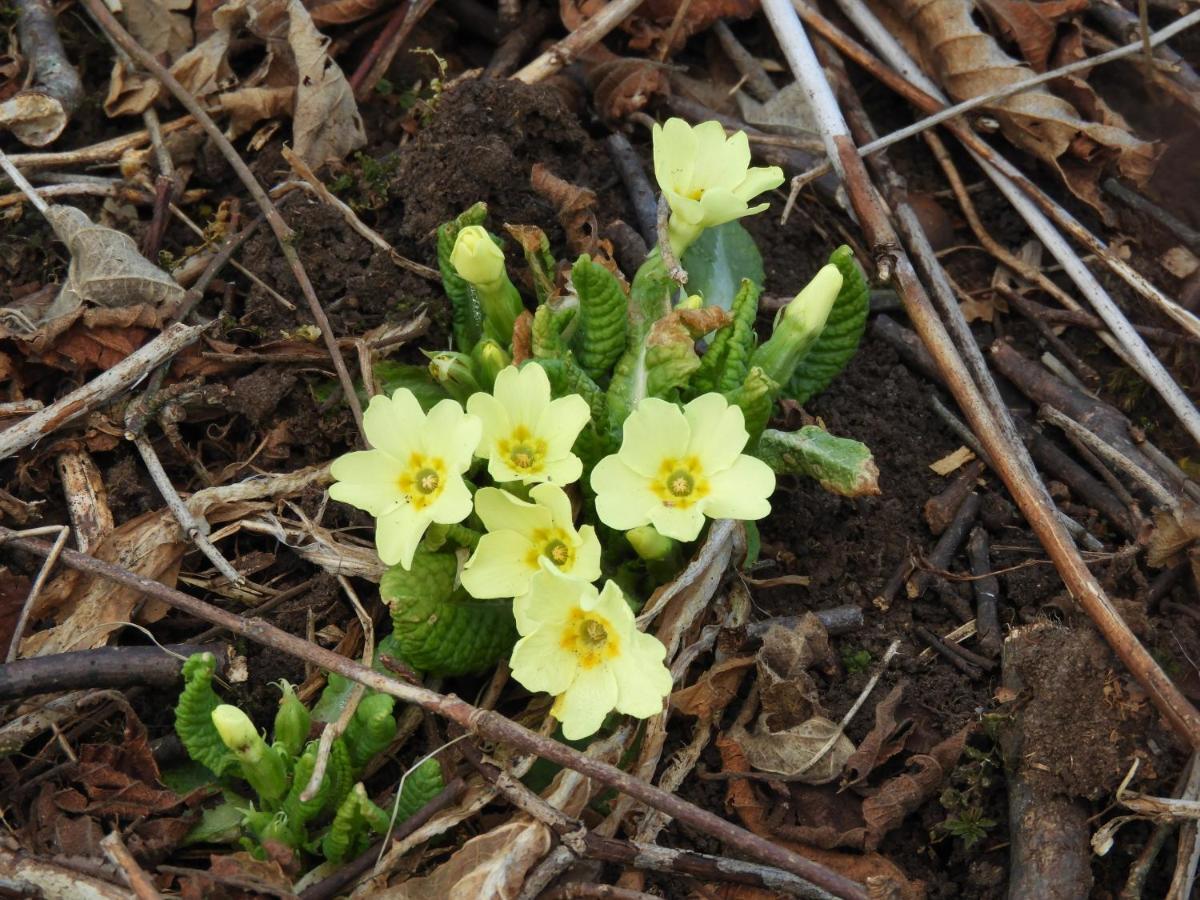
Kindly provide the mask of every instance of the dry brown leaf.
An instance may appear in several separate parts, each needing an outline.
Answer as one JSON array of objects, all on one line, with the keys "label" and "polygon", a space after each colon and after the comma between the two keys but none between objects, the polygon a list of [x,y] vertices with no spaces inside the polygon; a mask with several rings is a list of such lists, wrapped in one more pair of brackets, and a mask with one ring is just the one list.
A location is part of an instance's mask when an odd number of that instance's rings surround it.
[{"label": "dry brown leaf", "polygon": [[1150,538],[1147,561],[1150,565],[1158,567],[1177,564],[1182,561],[1189,561],[1194,579],[1200,584],[1200,507],[1184,500],[1176,510],[1160,510],[1154,515],[1155,530]]},{"label": "dry brown leaf", "polygon": [[121,0],[120,6],[126,27],[142,46],[156,57],[166,56],[171,62],[192,47],[194,39],[190,17],[182,12],[192,6],[192,0]]},{"label": "dry brown leaf", "polygon": [[1042,0],[1036,3],[1029,0],[980,0],[980,6],[1004,39],[1016,43],[1025,59],[1036,72],[1045,72],[1055,41],[1058,21],[1071,15],[1085,11],[1089,5],[1088,0]]},{"label": "dry brown leaf", "polygon": [[614,58],[589,66],[586,71],[587,84],[593,95],[594,104],[600,116],[609,123],[618,123],[634,113],[642,111],[654,98],[670,95],[670,82],[664,69],[643,59],[629,58]]},{"label": "dry brown leaf", "polygon": [[863,781],[876,769],[902,751],[913,728],[912,719],[898,719],[898,708],[903,697],[904,687],[902,683],[896,685],[888,695],[875,705],[875,722],[873,728],[862,741],[856,751],[846,762],[844,786],[853,786]]},{"label": "dry brown leaf", "polygon": [[64,130],[68,117],[60,101],[41,91],[31,89],[17,93],[0,104],[0,129],[9,131],[23,144],[34,147],[44,146],[54,141]]},{"label": "dry brown leaf", "polygon": [[515,321],[513,330],[512,359],[514,365],[520,365],[531,357],[533,314],[527,309],[522,311]]},{"label": "dry brown leaf", "polygon": [[[622,23],[622,29],[631,35],[630,46],[643,51],[657,42],[661,45],[672,31],[673,23],[682,6],[687,3],[669,49],[672,53],[681,48],[691,36],[707,29],[717,20],[723,18],[747,19],[760,9],[758,0],[647,0],[636,12]],[[574,31],[603,8],[608,0],[560,0],[560,15],[567,30]]]},{"label": "dry brown leaf", "polygon": [[670,698],[671,705],[681,713],[697,717],[706,721],[713,721],[736,696],[747,670],[756,663],[754,657],[735,657],[715,664],[692,685],[674,692]]},{"label": "dry brown leaf", "polygon": [[676,309],[659,319],[654,323],[646,340],[647,347],[662,346],[688,341],[693,341],[720,328],[732,321],[727,311],[714,305],[695,309]]},{"label": "dry brown leaf", "polygon": [[595,209],[597,198],[595,193],[588,188],[580,187],[556,176],[543,163],[534,163],[531,172],[531,187],[556,207],[556,214],[565,231],[569,247],[574,255],[587,254],[614,274],[622,284],[626,284],[625,277],[613,258],[613,248],[610,241],[600,238]]},{"label": "dry brown leaf", "polygon": [[803,615],[794,629],[774,625],[766,633],[757,656],[758,683],[761,706],[760,720],[765,730],[776,732],[786,730],[824,712],[820,704],[817,686],[807,671],[815,666],[832,672],[836,664],[826,629],[812,612]]},{"label": "dry brown leaf", "polygon": [[[923,882],[910,880],[898,866],[886,857],[874,852],[864,854],[839,852],[789,840],[780,841],[767,821],[768,805],[759,798],[752,783],[747,779],[733,778],[726,783],[726,807],[734,810],[747,828],[759,836],[773,840],[803,856],[828,867],[854,881],[865,884],[870,880],[873,886],[872,896],[895,898],[899,900],[923,900],[925,894]],[[750,768],[740,747],[733,741],[722,735],[714,741],[721,757],[723,771],[730,773],[748,773]]]},{"label": "dry brown leaf", "polygon": [[51,205],[44,214],[71,254],[66,282],[52,307],[60,316],[84,303],[104,307],[123,307],[139,304],[166,305],[180,302],[185,292],[168,274],[141,255],[136,244],[128,234],[94,224],[81,210],[65,205]]},{"label": "dry brown leaf", "polygon": [[968,448],[961,445],[958,449],[930,464],[929,468],[938,475],[945,476],[955,471],[974,458],[974,453]]},{"label": "dry brown leaf", "polygon": [[936,793],[957,762],[973,726],[968,725],[933,748],[929,754],[917,754],[908,759],[910,770],[884,783],[876,794],[866,799],[863,804],[863,816],[867,826],[866,849],[874,851],[889,832],[900,824],[907,815],[918,808]]},{"label": "dry brown leaf", "polygon": [[[838,724],[822,716],[815,716],[800,724],[780,731],[768,731],[761,716],[755,732],[747,732],[740,724],[735,724],[726,734],[739,744],[751,766],[757,770],[779,774],[804,783],[816,785],[830,783],[838,778],[846,762],[856,750],[852,741],[839,731]],[[813,759],[836,733],[837,737],[832,746],[814,764]]]},{"label": "dry brown leaf", "polygon": [[297,71],[295,107],[293,113],[293,149],[314,169],[331,159],[339,160],[367,143],[364,124],[359,113],[353,91],[341,69],[328,54],[330,39],[318,30],[300,0],[291,0],[287,5],[288,15],[287,42],[294,56]]},{"label": "dry brown leaf", "polygon": [[313,22],[320,26],[344,24],[353,23],[369,16],[380,10],[385,4],[385,0],[329,0],[329,2],[321,2],[314,5],[309,9]]},{"label": "dry brown leaf", "polygon": [[[1070,88],[1076,106],[1042,86],[982,106],[1000,122],[1003,133],[1011,142],[1055,168],[1072,191],[1108,219],[1112,216],[1099,195],[1098,180],[1110,165],[1139,185],[1145,182],[1152,173],[1156,155],[1153,146],[1133,136],[1125,120],[1102,105],[1082,80],[1061,79],[1056,89]],[[1031,70],[1003,51],[991,36],[982,31],[972,17],[973,5],[967,0],[886,0],[911,35],[915,35],[923,50],[923,57],[954,102],[967,100],[1028,80]],[[1079,107],[1080,99],[1087,97],[1089,109]]]},{"label": "dry brown leaf", "polygon": [[1183,279],[1188,278],[1200,268],[1200,259],[1186,247],[1180,246],[1175,246],[1164,252],[1159,258],[1159,263],[1176,278]]}]

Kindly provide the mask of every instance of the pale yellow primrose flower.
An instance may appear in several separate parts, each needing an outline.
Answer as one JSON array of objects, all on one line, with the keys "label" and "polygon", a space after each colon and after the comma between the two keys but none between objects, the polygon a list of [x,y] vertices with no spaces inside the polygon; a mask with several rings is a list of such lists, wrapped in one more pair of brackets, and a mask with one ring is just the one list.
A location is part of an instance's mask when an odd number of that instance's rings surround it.
[{"label": "pale yellow primrose flower", "polygon": [[614,529],[627,530],[651,523],[662,535],[682,541],[692,541],[698,536],[706,517],[757,520],[770,513],[769,499],[775,488],[775,473],[763,461],[740,453],[749,439],[741,409],[716,393],[706,393],[681,408],[658,398],[644,398],[624,423],[622,444],[617,453],[603,458],[593,469],[590,482],[597,495],[596,508],[600,520]]},{"label": "pale yellow primrose flower", "polygon": [[572,741],[595,734],[611,710],[645,719],[660,712],[672,686],[672,677],[663,662],[666,647],[654,637],[637,630],[632,612],[617,584],[609,580],[600,593],[593,585],[543,571],[533,576],[530,592],[514,600],[514,612],[518,631],[522,636],[511,653],[512,676],[530,691],[545,691],[557,697],[550,713],[561,722],[564,736]]},{"label": "pale yellow primrose flower", "polygon": [[458,234],[450,256],[451,263],[460,277],[473,284],[490,285],[498,281],[505,273],[505,259],[502,251],[491,238],[482,226],[473,225],[462,228]]},{"label": "pale yellow primrose flower", "polygon": [[762,192],[776,188],[783,183],[784,175],[779,167],[750,167],[751,158],[747,136],[743,131],[727,137],[723,128],[717,121],[702,122],[693,128],[681,119],[672,117],[663,126],[655,125],[653,129],[653,158],[656,179],[671,208],[668,230],[672,249],[678,257],[705,229],[764,211],[769,206],[766,202],[750,208],[749,202]]},{"label": "pale yellow primrose flower", "polygon": [[451,399],[438,402],[426,416],[412,392],[401,388],[390,398],[379,394],[372,399],[363,419],[365,434],[375,449],[349,453],[334,460],[330,471],[336,482],[330,488],[330,497],[364,510],[376,517],[376,545],[381,561],[390,566],[398,563],[408,570],[425,529],[432,523],[449,524],[461,522],[471,511],[473,499],[461,476],[469,466],[481,435],[481,422]]},{"label": "pale yellow primrose flower", "polygon": [[483,599],[520,596],[528,591],[532,577],[543,568],[570,579],[591,582],[599,578],[601,549],[593,527],[587,524],[575,531],[570,499],[559,486],[551,484],[538,484],[529,491],[533,503],[525,502],[500,489],[488,487],[477,490],[474,508],[488,531],[479,541],[475,551],[461,573],[461,584],[474,598]]},{"label": "pale yellow primrose flower", "polygon": [[467,411],[483,421],[483,433],[476,455],[488,458],[488,473],[497,482],[518,481],[525,484],[544,482],[564,485],[577,481],[582,471],[582,462],[570,452],[576,438],[590,418],[590,408],[582,397],[574,394],[552,400],[549,379],[541,366],[531,362],[519,370],[512,366],[503,369],[496,377],[493,394],[477,393],[467,399]]}]

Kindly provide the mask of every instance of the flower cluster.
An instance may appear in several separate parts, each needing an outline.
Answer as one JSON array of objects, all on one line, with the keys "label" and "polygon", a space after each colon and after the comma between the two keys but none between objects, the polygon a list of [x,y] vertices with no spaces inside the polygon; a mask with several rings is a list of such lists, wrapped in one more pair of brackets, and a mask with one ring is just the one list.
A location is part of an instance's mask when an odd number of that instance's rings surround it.
[{"label": "flower cluster", "polygon": [[[429,354],[431,379],[450,396],[425,411],[407,388],[371,399],[363,427],[372,449],[348,454],[333,463],[331,497],[367,511],[376,518],[376,543],[381,561],[412,573],[408,597],[426,595],[418,552],[430,526],[441,525],[420,552],[433,552],[446,537],[472,551],[457,573],[457,585],[479,602],[511,599],[518,640],[510,653],[513,675],[523,686],[555,695],[553,713],[570,739],[592,735],[611,711],[642,717],[657,714],[672,686],[662,642],[639,631],[623,589],[605,575],[623,570],[618,555],[632,548],[649,570],[669,571],[676,543],[697,540],[708,518],[760,519],[768,514],[776,477],[769,465],[743,452],[766,423],[767,386],[787,381],[796,336],[762,348],[763,365],[751,362],[753,314],[744,325],[738,351],[726,347],[709,359],[726,368],[713,367],[706,388],[663,382],[663,373],[692,371],[699,362],[687,330],[651,335],[628,314],[626,288],[587,256],[571,269],[579,322],[565,326],[575,311],[546,303],[544,273],[533,330],[533,360],[519,368],[508,363],[516,353],[513,324],[525,313],[498,241],[482,225],[484,210],[477,205],[439,231],[439,262],[453,306],[456,350]],[[667,233],[677,257],[707,229],[766,209],[752,199],[783,182],[779,168],[752,168],[745,134],[728,137],[715,121],[692,128],[676,118],[654,132],[654,170],[671,210]],[[674,305],[661,254],[650,254],[634,283],[655,285],[663,309],[695,310],[715,301],[697,295]],[[625,533],[627,538],[602,555],[599,525]],[[806,302],[812,343],[829,309]],[[442,555],[443,594],[450,597],[453,559]],[[476,460],[485,460],[489,487],[474,484],[484,473]],[[461,526],[474,513],[482,534]],[[436,622],[426,609],[411,621]]]},{"label": "flower cluster", "polygon": [[[584,465],[571,449],[589,419],[588,405],[578,394],[552,399],[550,381],[540,364],[501,370],[492,393],[472,393],[464,408],[452,400],[441,400],[426,414],[408,389],[372,399],[363,422],[373,449],[349,453],[333,463],[331,497],[367,511],[376,518],[376,545],[383,563],[410,568],[420,540],[431,524],[457,524],[474,511],[486,530],[460,574],[463,587],[477,599],[514,597],[514,613],[521,638],[512,654],[513,675],[528,688],[556,694],[554,710],[568,739],[590,735],[610,710],[643,716],[657,712],[670,688],[662,644],[635,628],[633,613],[620,588],[610,580],[599,590],[592,584],[601,579],[601,547],[593,525],[576,526],[568,486],[580,479]],[[716,393],[703,395],[682,408],[654,397],[643,400],[625,422],[621,448],[595,465],[590,479],[599,521],[621,531],[652,525],[661,535],[683,541],[696,540],[707,516],[758,519],[767,514],[775,476],[763,462],[741,453],[748,439],[741,410]],[[474,457],[484,458],[496,487],[481,487],[472,498],[464,478]]]}]

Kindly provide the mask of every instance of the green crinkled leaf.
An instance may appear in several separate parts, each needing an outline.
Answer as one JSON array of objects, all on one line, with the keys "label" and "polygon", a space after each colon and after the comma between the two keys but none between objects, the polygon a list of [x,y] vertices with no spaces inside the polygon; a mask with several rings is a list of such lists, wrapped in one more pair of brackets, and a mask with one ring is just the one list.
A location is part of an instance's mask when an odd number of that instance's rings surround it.
[{"label": "green crinkled leaf", "polygon": [[817,426],[806,426],[795,432],[764,430],[754,454],[769,464],[777,474],[795,474],[814,478],[828,491],[846,497],[879,495],[878,468],[874,462],[870,448],[860,442],[832,435]]},{"label": "green crinkled leaf", "polygon": [[714,390],[727,391],[734,389],[744,380],[756,339],[754,327],[757,314],[760,289],[747,278],[742,283],[734,300],[732,310],[733,322],[717,330],[708,349],[702,358],[700,367],[691,381],[691,397]]},{"label": "green crinkled leaf", "polygon": [[742,384],[723,394],[730,404],[738,406],[743,412],[746,429],[750,436],[748,446],[753,447],[766,427],[769,420],[775,397],[778,391],[778,385],[759,368],[755,367],[750,370]]},{"label": "green crinkled leaf", "polygon": [[454,554],[417,552],[410,571],[394,565],[383,575],[380,585],[380,597],[390,606],[396,645],[400,658],[418,670],[445,676],[469,674],[487,670],[510,652],[517,638],[511,600],[478,600],[470,597],[460,588],[454,589],[457,561]]},{"label": "green crinkled leaf", "polygon": [[353,854],[362,842],[367,830],[367,821],[363,807],[365,792],[361,785],[355,785],[354,789],[348,793],[338,808],[328,830],[322,839],[321,846],[322,853],[328,862],[340,863]]},{"label": "green crinkled leaf", "polygon": [[570,394],[577,394],[583,397],[589,406],[593,423],[604,423],[606,414],[606,395],[576,361],[573,354],[568,351],[559,358],[541,359],[529,364],[539,364],[546,372],[552,388],[553,397],[561,397]]},{"label": "green crinkled leaf", "polygon": [[182,671],[185,684],[175,709],[175,730],[190,758],[221,776],[236,763],[236,758],[226,747],[212,722],[211,714],[221,702],[210,685],[216,669],[216,660],[212,653],[195,653],[185,662]]},{"label": "green crinkled leaf", "polygon": [[764,281],[764,271],[762,258],[753,238],[739,222],[733,221],[708,229],[685,251],[680,262],[689,275],[686,287],[689,294],[699,294],[708,305],[718,305],[729,311],[743,279],[749,279],[760,291]]},{"label": "green crinkled leaf", "polygon": [[475,204],[453,220],[440,226],[437,232],[437,256],[444,289],[451,302],[452,312],[452,328],[456,345],[461,352],[470,352],[483,333],[483,312],[478,298],[469,284],[458,275],[450,259],[458,234],[463,228],[473,225],[482,225],[487,215],[487,205],[481,202]]},{"label": "green crinkled leaf", "polygon": [[301,828],[311,819],[318,815],[328,802],[330,793],[333,788],[333,780],[327,772],[315,796],[309,800],[303,802],[300,798],[312,776],[315,766],[318,744],[314,741],[309,744],[297,761],[294,771],[292,783],[282,805],[282,809],[296,828]]},{"label": "green crinkled leaf", "polygon": [[576,308],[556,308],[549,305],[540,305],[535,312],[531,332],[531,350],[533,358],[538,360],[558,358],[569,352],[568,340],[563,336],[570,330],[577,313]]},{"label": "green crinkled leaf", "polygon": [[695,351],[695,340],[701,336],[724,326],[729,322],[729,314],[718,306],[707,306],[697,309],[678,308],[654,323],[646,339],[646,392],[648,396],[673,398],[675,389],[688,384],[693,374],[699,369],[701,362]]},{"label": "green crinkled leaf", "polygon": [[344,736],[333,740],[326,770],[326,775],[319,792],[329,791],[321,810],[326,814],[331,813],[337,809],[351,789],[354,782],[353,768]]},{"label": "green crinkled leaf", "polygon": [[397,723],[392,713],[396,699],[390,695],[373,692],[362,698],[345,732],[345,738],[354,770],[359,772],[379,753],[386,749],[396,735]]},{"label": "green crinkled leaf", "polygon": [[384,394],[390,396],[398,389],[405,388],[412,392],[422,408],[427,412],[438,402],[448,397],[446,391],[432,380],[427,366],[405,364],[390,360],[382,360],[375,363],[373,367],[374,375]]},{"label": "green crinkled leaf", "polygon": [[843,244],[830,255],[830,262],[837,267],[843,278],[843,284],[822,332],[816,342],[800,362],[787,386],[787,394],[802,404],[824,390],[849,362],[858,348],[865,330],[869,308],[869,285],[850,248]]},{"label": "green crinkled leaf", "polygon": [[614,275],[602,266],[595,263],[586,255],[581,255],[572,268],[572,283],[579,300],[580,324],[571,344],[581,367],[593,380],[604,379],[625,349],[628,324],[628,300],[620,283]]},{"label": "green crinkled leaf", "polygon": [[397,823],[407,820],[443,790],[445,786],[440,765],[434,757],[425,761],[406,776],[400,795],[396,819]]}]

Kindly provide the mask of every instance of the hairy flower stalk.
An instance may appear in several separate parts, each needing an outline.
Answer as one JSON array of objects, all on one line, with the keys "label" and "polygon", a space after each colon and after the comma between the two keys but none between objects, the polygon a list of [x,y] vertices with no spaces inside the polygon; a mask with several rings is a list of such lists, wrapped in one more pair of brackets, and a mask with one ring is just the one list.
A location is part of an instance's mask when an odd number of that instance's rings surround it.
[{"label": "hairy flower stalk", "polygon": [[450,256],[450,261],[458,275],[470,284],[478,296],[483,313],[487,335],[502,345],[511,343],[514,322],[524,308],[519,293],[507,276],[503,251],[496,244],[483,226],[471,225],[460,229]]},{"label": "hairy flower stalk", "polygon": [[749,366],[761,368],[766,376],[779,385],[787,385],[797,366],[821,335],[830,312],[842,287],[843,277],[834,265],[825,265],[803,290],[781,311],[771,337],[754,351]]}]

